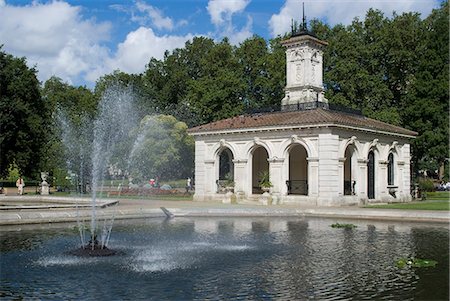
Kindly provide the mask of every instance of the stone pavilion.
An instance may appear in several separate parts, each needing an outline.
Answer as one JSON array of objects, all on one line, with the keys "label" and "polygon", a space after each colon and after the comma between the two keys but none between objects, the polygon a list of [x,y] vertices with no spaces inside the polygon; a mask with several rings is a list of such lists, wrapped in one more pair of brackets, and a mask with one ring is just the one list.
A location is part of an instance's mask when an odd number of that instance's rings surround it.
[{"label": "stone pavilion", "polygon": [[[323,50],[327,43],[318,39],[304,28],[293,31],[291,37],[282,43],[286,48],[286,79],[285,96],[281,101],[281,111],[242,115],[191,128],[189,132],[195,139],[195,188],[194,201],[210,200],[225,201],[230,199],[226,187],[232,185],[237,202],[252,201],[261,201],[263,194],[272,204],[285,203],[326,206],[364,204],[373,202],[410,201],[410,142],[418,133],[403,128],[365,117],[361,114],[335,109],[325,97],[323,83]],[[261,190],[260,181],[265,170],[269,175],[271,184],[269,197]]]}]

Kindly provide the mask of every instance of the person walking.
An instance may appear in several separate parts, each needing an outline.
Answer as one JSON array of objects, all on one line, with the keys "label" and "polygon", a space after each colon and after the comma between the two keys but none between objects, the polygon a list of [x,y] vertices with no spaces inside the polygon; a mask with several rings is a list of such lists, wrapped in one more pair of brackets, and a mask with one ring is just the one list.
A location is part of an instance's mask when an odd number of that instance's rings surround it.
[{"label": "person walking", "polygon": [[16,185],[18,188],[18,193],[19,195],[23,195],[23,192],[25,184],[24,181],[20,175],[17,181],[16,180]]}]

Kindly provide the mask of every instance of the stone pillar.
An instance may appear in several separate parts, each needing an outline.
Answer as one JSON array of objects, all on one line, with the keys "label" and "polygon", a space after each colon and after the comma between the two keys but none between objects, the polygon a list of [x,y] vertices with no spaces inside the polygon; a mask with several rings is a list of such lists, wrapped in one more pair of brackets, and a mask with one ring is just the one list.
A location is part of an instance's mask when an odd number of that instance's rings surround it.
[{"label": "stone pillar", "polygon": [[234,178],[235,186],[234,191],[238,198],[239,199],[246,196],[250,194],[252,192],[245,191],[248,186],[248,181],[250,181],[251,180],[246,171],[247,171],[247,164],[248,160],[246,159],[235,159],[234,161],[233,159],[234,167]]},{"label": "stone pillar", "polygon": [[339,198],[338,192],[339,180],[338,156],[339,146],[339,136],[331,134],[319,134],[319,150],[318,148],[319,156],[319,186],[318,205],[326,206],[330,205]]},{"label": "stone pillar", "polygon": [[367,195],[367,166],[368,160],[366,159],[358,159],[357,162],[359,171],[358,176],[356,180],[356,187],[357,191],[355,192],[359,197],[362,200],[367,201],[368,196]]},{"label": "stone pillar", "polygon": [[338,185],[338,194],[340,197],[344,196],[344,166],[346,158],[339,158],[338,165],[338,171],[339,175],[338,176],[340,183],[340,185]]},{"label": "stone pillar", "polygon": [[285,180],[282,173],[283,162],[284,164],[284,158],[280,158],[274,157],[268,159],[269,165],[269,177],[271,182],[273,186],[271,189],[272,194],[277,196],[281,196],[282,186],[285,185],[286,178]]},{"label": "stone pillar", "polygon": [[195,144],[195,187],[194,200],[199,201],[204,200],[205,194],[205,187],[206,183],[205,172],[205,166],[204,162],[206,151],[206,144],[202,141],[196,141]]},{"label": "stone pillar", "polygon": [[387,169],[388,161],[384,160],[379,160],[378,163],[378,167],[375,172],[375,199],[380,200],[384,200],[386,201],[390,199],[388,188],[387,177]]},{"label": "stone pillar", "polygon": [[403,161],[397,161],[397,165],[393,165],[398,167],[398,169],[394,169],[394,173],[397,174],[394,179],[398,182],[393,183],[398,186],[398,190],[397,193],[399,200],[404,201],[405,201],[405,196],[409,195],[409,186],[406,190],[404,186],[404,181],[405,169],[404,171],[405,166],[405,162]]},{"label": "stone pillar", "polygon": [[215,160],[205,160],[204,163],[205,169],[205,173],[204,190],[205,194],[214,194],[217,192],[217,188],[215,172]]},{"label": "stone pillar", "polygon": [[272,203],[273,205],[280,204],[281,197],[283,190],[283,185],[286,185],[286,179],[283,175],[283,170],[284,158],[279,158],[275,157],[269,160],[270,181],[271,181],[274,186],[272,188]]},{"label": "stone pillar", "polygon": [[410,163],[411,159],[410,150],[410,145],[408,144],[404,144],[402,148],[403,162],[404,162],[403,169],[403,179],[401,185],[402,183],[403,189],[403,199],[406,201],[411,201],[411,193],[410,195],[411,187],[411,168]]},{"label": "stone pillar", "polygon": [[308,165],[308,196],[313,197],[317,197],[319,193],[319,159],[317,158],[309,157],[308,159],[307,157]]}]

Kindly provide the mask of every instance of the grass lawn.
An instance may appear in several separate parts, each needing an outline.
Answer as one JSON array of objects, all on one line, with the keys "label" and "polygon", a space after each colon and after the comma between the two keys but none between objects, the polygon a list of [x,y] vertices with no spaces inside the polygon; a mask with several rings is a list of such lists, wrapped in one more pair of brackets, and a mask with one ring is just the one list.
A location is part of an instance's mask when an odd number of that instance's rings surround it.
[{"label": "grass lawn", "polygon": [[450,211],[450,192],[442,191],[444,192],[433,192],[427,193],[426,200],[422,201],[418,201],[407,203],[396,203],[364,206],[364,208],[373,208],[396,209],[404,209],[427,210],[445,210]]}]

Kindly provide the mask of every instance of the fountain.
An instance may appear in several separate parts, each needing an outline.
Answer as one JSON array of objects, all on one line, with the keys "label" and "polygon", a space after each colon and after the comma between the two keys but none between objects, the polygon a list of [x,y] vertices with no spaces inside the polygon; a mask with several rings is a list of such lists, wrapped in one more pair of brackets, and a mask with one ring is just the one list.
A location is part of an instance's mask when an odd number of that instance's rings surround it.
[{"label": "fountain", "polygon": [[[69,150],[69,166],[79,166],[79,194],[87,191],[84,177],[86,168],[91,167],[90,172],[91,178],[90,182],[91,200],[91,216],[88,227],[79,218],[77,223],[81,242],[81,247],[69,253],[80,256],[109,256],[118,253],[107,247],[108,245],[114,220],[114,214],[108,219],[104,219],[102,224],[97,218],[97,203],[98,193],[102,190],[103,176],[113,158],[127,158],[129,153],[127,147],[123,147],[130,138],[130,132],[137,126],[136,115],[133,109],[134,96],[131,87],[124,87],[118,84],[111,84],[104,92],[98,105],[97,115],[93,122],[86,116],[81,116],[79,124],[70,123],[67,118],[60,118],[63,130],[63,141]],[[91,144],[89,138],[93,139]]]}]

